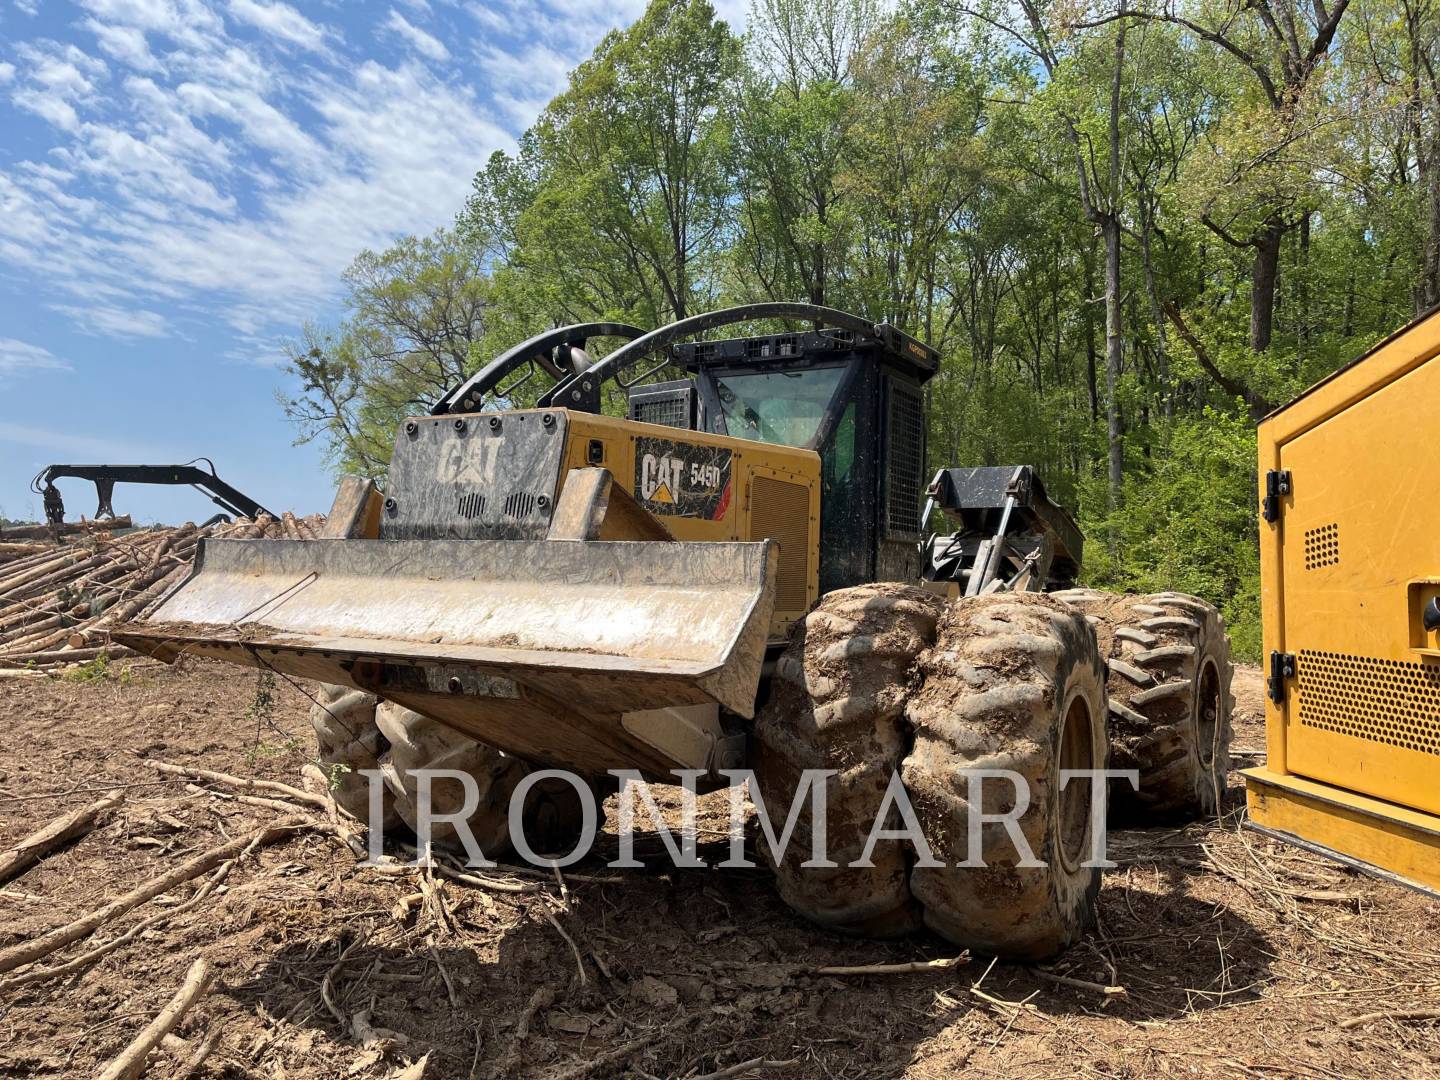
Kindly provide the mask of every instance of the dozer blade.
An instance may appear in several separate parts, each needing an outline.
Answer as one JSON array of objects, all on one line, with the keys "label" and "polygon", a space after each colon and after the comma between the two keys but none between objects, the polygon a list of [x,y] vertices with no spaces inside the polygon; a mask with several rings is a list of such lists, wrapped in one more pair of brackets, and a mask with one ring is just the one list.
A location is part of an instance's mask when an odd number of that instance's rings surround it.
[{"label": "dozer blade", "polygon": [[[694,762],[631,730],[655,730],[654,716],[688,715],[685,707],[723,707],[743,716],[752,716],[774,601],[774,544],[573,541],[331,540],[309,541],[203,540],[192,575],[146,619],[117,628],[113,639],[163,660],[194,654],[373,691],[517,755],[582,772],[631,767],[658,774]],[[648,718],[642,726],[629,721],[638,713]]]}]

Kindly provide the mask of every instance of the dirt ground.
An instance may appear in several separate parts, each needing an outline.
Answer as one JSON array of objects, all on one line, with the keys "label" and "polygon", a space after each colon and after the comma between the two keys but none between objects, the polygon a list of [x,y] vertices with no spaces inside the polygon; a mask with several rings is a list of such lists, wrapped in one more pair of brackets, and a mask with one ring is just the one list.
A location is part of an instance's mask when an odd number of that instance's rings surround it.
[{"label": "dirt ground", "polygon": [[[764,870],[608,870],[599,857],[565,871],[566,890],[537,872],[489,871],[485,888],[363,869],[335,838],[308,829],[252,852],[202,903],[177,912],[205,878],[178,886],[48,959],[57,965],[150,919],[158,920],[86,969],[8,989],[0,981],[0,1076],[92,1076],[162,1009],[196,956],[209,958],[221,980],[176,1030],[191,1046],[218,1030],[220,1045],[199,1075],[292,1078],[392,1077],[428,1054],[424,1076],[702,1076],[760,1057],[759,1075],[793,1078],[988,1076],[1440,1076],[1440,1040],[1433,1022],[1393,1014],[1440,1008],[1440,903],[1239,831],[1243,798],[1233,775],[1228,815],[1219,824],[1115,833],[1097,930],[1048,972],[1124,988],[1124,996],[1058,984],[1041,970],[986,961],[921,973],[837,977],[812,973],[819,966],[906,962],[954,956],[954,948],[932,937],[880,943],[839,938],[800,921],[781,904]],[[126,803],[101,827],[0,889],[0,951],[76,918],[211,847],[278,820],[319,815],[244,804],[156,773],[146,757],[297,784],[311,744],[305,695],[285,683],[265,692],[252,672],[195,662],[181,672],[147,662],[116,665],[93,679],[0,679],[0,849],[115,785],[125,785]],[[1235,747],[1263,754],[1259,672],[1241,670]],[[149,1076],[177,1076],[182,1049],[154,1055]],[[706,798],[701,825],[723,828],[724,804]],[[703,833],[702,856],[721,861],[720,837]]]}]

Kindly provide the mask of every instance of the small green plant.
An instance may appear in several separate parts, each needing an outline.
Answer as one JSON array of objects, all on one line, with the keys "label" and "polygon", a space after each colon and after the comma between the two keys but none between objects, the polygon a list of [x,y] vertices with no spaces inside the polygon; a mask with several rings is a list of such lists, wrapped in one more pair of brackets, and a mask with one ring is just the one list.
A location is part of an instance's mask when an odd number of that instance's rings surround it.
[{"label": "small green plant", "polygon": [[89,661],[77,665],[67,670],[64,676],[66,681],[80,683],[101,680],[107,678],[110,674],[110,662],[107,654],[103,653]]},{"label": "small green plant", "polygon": [[[257,673],[255,690],[244,714],[247,720],[253,720],[256,729],[253,742],[246,752],[246,762],[252,769],[260,759],[297,754],[301,748],[299,740],[283,731],[275,722],[274,717],[277,702],[274,693],[276,684],[274,672],[262,668]],[[262,737],[262,730],[266,726],[279,737],[280,742],[265,742]]]},{"label": "small green plant", "polygon": [[348,764],[317,761],[316,763],[326,776],[328,790],[332,792],[337,791],[343,782],[343,777],[354,770]]},{"label": "small green plant", "polygon": [[[132,684],[134,677],[131,665],[127,664],[120,665],[114,664],[110,661],[108,654],[103,653],[91,660],[72,666],[58,676],[67,682],[80,683],[108,680],[114,682],[117,687],[124,688]],[[36,666],[33,661],[29,661],[26,666],[32,669]]]},{"label": "small green plant", "polygon": [[252,768],[262,759],[273,758],[296,754],[301,750],[301,745],[298,739],[289,736],[279,743],[269,743],[260,741],[257,732],[257,741],[247,749],[245,757],[247,765]]},{"label": "small green plant", "polygon": [[275,680],[273,672],[261,668],[257,673],[256,685],[251,700],[244,711],[246,719],[255,721],[257,732],[257,744],[259,740],[259,729],[262,723],[271,722],[275,706],[274,690]]}]

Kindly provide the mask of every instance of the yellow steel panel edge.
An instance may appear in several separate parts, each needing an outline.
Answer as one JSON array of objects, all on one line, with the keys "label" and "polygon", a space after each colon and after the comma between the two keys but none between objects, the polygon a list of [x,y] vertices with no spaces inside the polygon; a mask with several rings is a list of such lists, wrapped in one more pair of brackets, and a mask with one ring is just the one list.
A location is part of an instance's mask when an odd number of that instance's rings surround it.
[{"label": "yellow steel panel edge", "polygon": [[1436,309],[1381,342],[1358,360],[1307,390],[1302,395],[1263,419],[1259,426],[1260,435],[1278,445],[1295,438],[1440,354],[1440,309]]},{"label": "yellow steel panel edge", "polygon": [[1440,889],[1440,816],[1425,813],[1262,767],[1244,771],[1250,820],[1255,825],[1333,851],[1348,858],[1431,889]]},{"label": "yellow steel panel edge", "polygon": [[[1282,572],[1282,543],[1285,514],[1283,509],[1277,520],[1268,524],[1261,520],[1260,552],[1262,639],[1262,675],[1269,673],[1265,666],[1270,651],[1284,651],[1284,606]],[[1267,695],[1265,701],[1267,761],[1274,770],[1281,773],[1286,772],[1286,729],[1287,713],[1285,705],[1272,702]],[[1263,423],[1258,430],[1258,454],[1259,468],[1256,510],[1258,516],[1266,491],[1265,472],[1281,468],[1280,447],[1274,436],[1274,428]]]}]

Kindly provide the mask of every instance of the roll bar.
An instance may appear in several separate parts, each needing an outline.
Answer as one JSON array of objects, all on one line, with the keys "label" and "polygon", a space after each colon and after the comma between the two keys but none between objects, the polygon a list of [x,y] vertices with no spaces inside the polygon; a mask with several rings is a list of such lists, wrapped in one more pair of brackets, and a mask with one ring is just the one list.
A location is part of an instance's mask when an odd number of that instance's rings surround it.
[{"label": "roll bar", "polygon": [[[565,382],[577,373],[562,366],[556,352],[574,348],[584,350],[589,339],[599,337],[621,337],[628,341],[642,337],[645,332],[638,327],[618,322],[591,322],[560,327],[531,337],[503,353],[465,381],[447,391],[431,409],[431,416],[474,411],[480,407],[486,395],[496,390],[502,381],[513,372],[529,364],[536,364],[558,383]],[[533,371],[515,381],[509,389],[515,389],[531,377]]]},{"label": "roll bar", "polygon": [[913,359],[931,365],[938,365],[938,353],[887,324],[877,324],[840,310],[804,302],[765,302],[738,306],[689,317],[639,336],[617,349],[591,368],[570,376],[542,396],[537,403],[540,407],[562,407],[591,412],[599,412],[601,387],[609,379],[619,380],[626,370],[643,358],[667,348],[677,341],[720,326],[758,319],[782,318],[808,321],[848,330],[880,341],[892,349],[910,353]]}]

